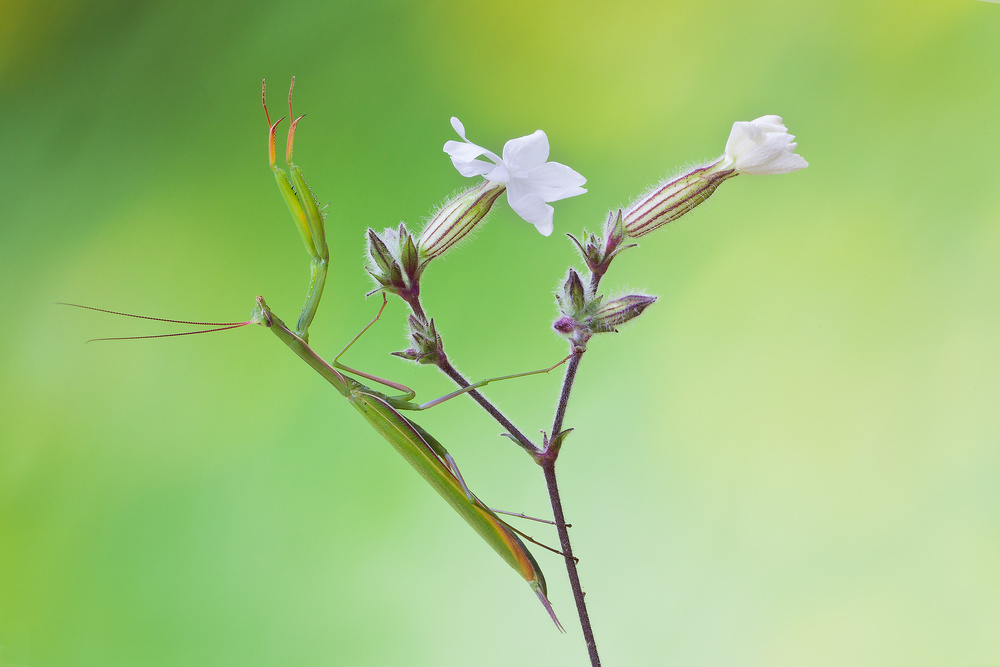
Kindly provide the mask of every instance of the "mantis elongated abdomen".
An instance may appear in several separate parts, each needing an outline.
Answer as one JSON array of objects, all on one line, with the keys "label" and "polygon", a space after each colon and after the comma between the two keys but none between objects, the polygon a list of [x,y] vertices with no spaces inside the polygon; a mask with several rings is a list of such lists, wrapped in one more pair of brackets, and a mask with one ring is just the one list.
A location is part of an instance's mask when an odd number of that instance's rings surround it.
[{"label": "mantis elongated abdomen", "polygon": [[544,578],[535,560],[523,543],[492,510],[488,508],[476,497],[467,495],[465,488],[434,451],[445,449],[422,428],[396,411],[383,399],[375,395],[359,392],[350,398],[352,404],[365,418],[417,471],[515,571],[544,595],[547,591]]}]

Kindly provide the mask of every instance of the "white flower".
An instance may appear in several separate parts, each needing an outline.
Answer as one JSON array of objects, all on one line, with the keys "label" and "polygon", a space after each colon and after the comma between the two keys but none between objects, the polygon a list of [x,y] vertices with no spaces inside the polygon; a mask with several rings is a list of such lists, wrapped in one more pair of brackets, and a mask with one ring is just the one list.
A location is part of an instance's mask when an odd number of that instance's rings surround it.
[{"label": "white flower", "polygon": [[778,174],[787,173],[805,168],[809,165],[801,156],[794,154],[797,144],[793,142],[794,136],[789,134],[780,117],[775,115],[767,115],[748,122],[735,122],[727,143],[720,167],[724,169],[733,168],[743,174]]},{"label": "white flower", "polygon": [[[447,141],[442,149],[450,155],[455,168],[465,177],[482,176],[489,181],[506,185],[508,201],[512,209],[522,218],[533,225],[546,237],[553,231],[553,208],[546,203],[585,193],[586,189],[581,187],[587,180],[578,173],[561,163],[547,162],[549,146],[546,134],[540,129],[531,135],[507,141],[503,149],[503,157],[468,141],[463,124],[453,116],[450,123],[464,142]],[[477,159],[482,155],[491,161]]]}]

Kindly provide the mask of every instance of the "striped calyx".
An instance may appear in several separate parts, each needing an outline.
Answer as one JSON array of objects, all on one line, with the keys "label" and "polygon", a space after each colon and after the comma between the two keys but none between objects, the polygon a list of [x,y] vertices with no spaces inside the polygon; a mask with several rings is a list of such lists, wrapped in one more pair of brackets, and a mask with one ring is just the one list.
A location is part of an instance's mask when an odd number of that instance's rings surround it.
[{"label": "striped calyx", "polygon": [[499,196],[503,193],[506,187],[503,183],[483,181],[480,184],[462,192],[452,199],[436,212],[421,234],[417,242],[417,247],[422,264],[442,254],[462,241],[486,216]]},{"label": "striped calyx", "polygon": [[734,168],[723,169],[721,158],[710,164],[695,168],[673,179],[669,179],[646,194],[624,211],[623,220],[626,234],[633,238],[639,238],[679,218],[706,200],[712,195],[721,183],[738,173]]}]

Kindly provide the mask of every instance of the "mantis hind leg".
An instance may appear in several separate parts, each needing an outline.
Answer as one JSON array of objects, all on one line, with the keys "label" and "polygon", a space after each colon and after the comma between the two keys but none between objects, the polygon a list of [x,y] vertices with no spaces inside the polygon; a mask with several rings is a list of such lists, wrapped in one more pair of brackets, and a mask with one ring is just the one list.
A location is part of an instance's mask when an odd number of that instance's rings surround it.
[{"label": "mantis hind leg", "polygon": [[398,401],[405,402],[411,400],[415,395],[415,391],[405,385],[388,380],[347,366],[338,361],[375,323],[379,321],[387,305],[387,296],[383,293],[383,302],[374,318],[358,332],[334,358],[331,363],[333,367],[367,379],[387,387],[403,392],[403,396],[392,398],[393,402]]},{"label": "mantis hind leg", "polygon": [[544,369],[490,378],[471,384],[456,391],[428,402],[417,405],[411,409],[421,410],[433,407],[450,399],[475,390],[493,382],[511,379],[533,375],[547,373],[557,368],[574,356],[570,354],[555,364],[549,367]]}]

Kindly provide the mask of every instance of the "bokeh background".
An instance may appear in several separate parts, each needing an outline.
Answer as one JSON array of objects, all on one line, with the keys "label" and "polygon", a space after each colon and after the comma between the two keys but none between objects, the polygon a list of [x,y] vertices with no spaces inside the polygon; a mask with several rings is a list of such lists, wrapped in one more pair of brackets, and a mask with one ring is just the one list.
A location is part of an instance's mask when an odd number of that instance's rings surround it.
[{"label": "bokeh background", "polygon": [[[433,266],[425,278],[426,303],[459,367],[474,378],[543,367],[565,353],[552,331],[552,291],[576,256],[564,233],[597,228],[606,214],[680,166],[720,155],[732,121],[782,114],[811,167],[792,176],[737,177],[692,215],[649,237],[619,260],[604,283],[608,293],[644,289],[661,297],[636,325],[593,341],[577,384],[560,472],[594,627],[606,665],[797,665],[994,664],[1000,662],[1000,328],[999,229],[1000,4],[965,0],[816,2],[707,0],[639,2],[136,2],[0,2],[0,274],[4,319],[0,337],[0,663],[15,665],[580,665],[586,659],[561,561],[538,551],[568,635],[555,632],[529,590],[334,392],[260,328],[199,337],[84,344],[92,337],[163,333],[174,328],[59,307],[57,300],[182,319],[243,320],[260,292],[289,320],[301,306],[308,262],[267,169],[259,81],[267,76],[274,113],[281,115],[289,78],[296,74],[297,160],[329,210],[334,266],[311,341],[332,356],[377,310],[361,265],[363,229],[418,222],[463,183],[441,150],[456,114],[477,142],[498,150],[505,140],[544,128],[556,159],[587,175],[589,194],[557,204],[555,235],[544,239],[503,205],[474,241]],[[541,473],[470,401],[453,401],[420,417],[458,459],[471,486],[495,507],[548,514]],[[405,346],[401,303],[350,354],[349,363],[406,382],[430,398],[451,389],[443,377],[385,354]],[[528,433],[549,427],[560,378],[542,376],[488,390]]]}]

